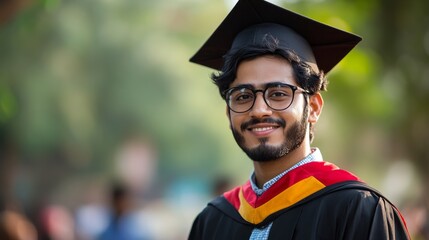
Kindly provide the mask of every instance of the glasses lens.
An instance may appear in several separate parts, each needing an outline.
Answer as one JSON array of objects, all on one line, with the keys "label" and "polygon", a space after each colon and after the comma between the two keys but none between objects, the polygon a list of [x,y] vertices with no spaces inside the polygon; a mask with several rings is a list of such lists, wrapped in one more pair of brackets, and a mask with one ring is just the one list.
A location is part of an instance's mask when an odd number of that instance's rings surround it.
[{"label": "glasses lens", "polygon": [[[283,110],[289,107],[293,100],[294,95],[294,91],[291,86],[287,85],[278,85],[276,86],[271,86],[264,90],[264,99],[267,105],[274,110]],[[255,93],[262,90],[252,90],[248,88],[242,87],[244,88],[233,88],[229,90],[226,94],[226,100],[228,105],[231,110],[238,113],[242,113],[247,111],[251,109],[254,104],[256,98]]]},{"label": "glasses lens", "polygon": [[294,92],[292,88],[288,86],[278,85],[280,86],[276,86],[270,87],[266,89],[264,97],[266,102],[272,109],[277,110],[283,110],[289,107],[292,102],[293,98]]},{"label": "glasses lens", "polygon": [[232,89],[228,92],[226,96],[227,102],[231,110],[235,111],[236,112],[245,112],[249,110],[253,105],[254,99],[255,98],[254,94],[251,89],[243,88],[235,88],[237,89]]}]

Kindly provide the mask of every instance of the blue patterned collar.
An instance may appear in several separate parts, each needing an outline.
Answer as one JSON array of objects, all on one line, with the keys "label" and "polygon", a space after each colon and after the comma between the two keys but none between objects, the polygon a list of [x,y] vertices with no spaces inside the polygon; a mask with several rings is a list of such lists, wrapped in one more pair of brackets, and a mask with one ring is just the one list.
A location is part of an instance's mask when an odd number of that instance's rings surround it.
[{"label": "blue patterned collar", "polygon": [[252,174],[250,178],[250,180],[251,186],[254,192],[259,196],[261,195],[282,177],[290,171],[298,167],[311,162],[316,161],[323,161],[323,158],[321,153],[319,149],[317,148],[312,148],[311,150],[312,152],[306,157],[291,167],[273,178],[264,184],[262,189],[258,188],[256,184],[256,180],[254,172]]}]

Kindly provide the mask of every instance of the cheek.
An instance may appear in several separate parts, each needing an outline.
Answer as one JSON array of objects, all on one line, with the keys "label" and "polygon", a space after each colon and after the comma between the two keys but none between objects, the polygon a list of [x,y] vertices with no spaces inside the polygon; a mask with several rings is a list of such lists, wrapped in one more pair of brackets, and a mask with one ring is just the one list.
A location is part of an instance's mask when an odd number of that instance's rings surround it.
[{"label": "cheek", "polygon": [[229,115],[230,128],[237,129],[235,130],[240,130],[240,127],[243,122],[245,118],[241,116],[237,115],[236,115],[233,113]]},{"label": "cheek", "polygon": [[286,121],[286,124],[289,125],[294,122],[301,118],[303,111],[298,109],[299,108],[293,107],[295,108],[289,108],[280,113],[278,117],[281,118]]},{"label": "cheek", "polygon": [[305,117],[305,112],[303,111],[308,111],[308,109],[306,109],[304,99],[300,98],[301,99],[295,99],[294,103],[287,109],[282,112],[281,116],[287,123],[291,123],[297,121],[301,121],[303,117],[304,115]]}]

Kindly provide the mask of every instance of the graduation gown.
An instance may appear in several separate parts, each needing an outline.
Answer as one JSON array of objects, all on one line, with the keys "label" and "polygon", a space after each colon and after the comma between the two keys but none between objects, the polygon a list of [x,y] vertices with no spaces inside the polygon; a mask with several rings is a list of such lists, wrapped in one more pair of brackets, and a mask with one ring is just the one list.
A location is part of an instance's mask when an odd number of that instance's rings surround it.
[{"label": "graduation gown", "polygon": [[305,240],[316,239],[332,240],[337,239],[372,239],[376,240],[387,239],[410,239],[404,220],[397,208],[379,193],[362,182],[354,175],[327,162],[311,162],[295,169],[285,175],[260,196],[256,195],[252,189],[249,180],[243,185],[225,193],[208,204],[204,210],[198,215],[194,222],[189,236],[189,240],[224,239],[240,240],[249,238],[254,228],[264,228],[273,223],[269,233],[268,239],[301,239]]}]

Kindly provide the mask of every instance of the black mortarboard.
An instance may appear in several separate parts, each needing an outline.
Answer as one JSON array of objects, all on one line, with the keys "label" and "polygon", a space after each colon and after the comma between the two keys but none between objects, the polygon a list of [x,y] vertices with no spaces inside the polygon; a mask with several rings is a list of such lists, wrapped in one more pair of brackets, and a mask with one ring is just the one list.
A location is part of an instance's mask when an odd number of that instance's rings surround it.
[{"label": "black mortarboard", "polygon": [[239,0],[232,10],[204,44],[189,61],[206,66],[220,71],[224,62],[222,57],[231,50],[242,47],[246,45],[261,43],[268,33],[278,40],[281,47],[285,47],[291,49],[314,68],[322,70],[327,73],[343,58],[347,55],[356,44],[361,41],[360,37],[350,33],[337,29],[262,0]]}]

